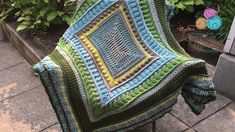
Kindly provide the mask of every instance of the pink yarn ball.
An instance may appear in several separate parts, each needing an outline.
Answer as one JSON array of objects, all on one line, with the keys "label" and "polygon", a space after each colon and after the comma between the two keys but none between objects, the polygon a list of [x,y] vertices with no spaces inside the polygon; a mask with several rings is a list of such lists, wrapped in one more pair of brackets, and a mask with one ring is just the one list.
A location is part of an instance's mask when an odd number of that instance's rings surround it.
[{"label": "pink yarn ball", "polygon": [[217,15],[217,11],[215,9],[211,8],[207,8],[204,12],[204,16],[208,19],[213,17]]}]

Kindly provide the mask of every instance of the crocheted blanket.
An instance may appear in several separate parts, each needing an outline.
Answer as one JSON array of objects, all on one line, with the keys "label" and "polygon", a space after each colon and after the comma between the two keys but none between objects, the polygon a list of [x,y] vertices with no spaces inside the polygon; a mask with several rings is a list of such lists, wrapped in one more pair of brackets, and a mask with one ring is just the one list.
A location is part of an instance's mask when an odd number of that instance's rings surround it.
[{"label": "crocheted blanket", "polygon": [[126,131],[144,125],[161,117],[170,110],[177,100],[177,96],[181,93],[191,108],[194,113],[199,114],[204,108],[204,104],[215,99],[215,92],[213,83],[207,74],[205,65],[205,61],[190,57],[178,44],[170,31],[166,17],[165,6],[164,0],[84,0],[78,8],[73,18],[73,22],[61,38],[57,46],[53,52],[34,66],[34,70],[38,72],[49,96],[64,131],[82,131],[86,132],[95,131]]}]

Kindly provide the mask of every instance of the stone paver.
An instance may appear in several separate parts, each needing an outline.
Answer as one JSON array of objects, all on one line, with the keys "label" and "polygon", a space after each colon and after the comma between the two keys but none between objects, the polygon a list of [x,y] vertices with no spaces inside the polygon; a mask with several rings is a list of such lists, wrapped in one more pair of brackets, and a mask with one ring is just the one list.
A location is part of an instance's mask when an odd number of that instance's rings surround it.
[{"label": "stone paver", "polygon": [[186,124],[191,127],[200,121],[204,119],[213,114],[224,107],[230,103],[231,103],[231,100],[218,94],[217,96],[217,100],[206,105],[206,109],[199,115],[198,116],[191,112],[190,108],[189,107],[185,102],[182,96],[179,96],[178,101],[178,103],[176,104],[171,112],[174,116],[178,118]]},{"label": "stone paver", "polygon": [[199,132],[235,132],[235,103],[232,103],[224,109],[216,113],[205,120],[201,122],[194,127],[195,130]]},{"label": "stone paver", "polygon": [[0,41],[0,48],[1,48],[11,45],[8,41],[4,40],[6,41]]},{"label": "stone paver", "polygon": [[24,62],[24,61],[23,57],[19,54],[13,46],[10,45],[0,48],[0,71],[7,68],[20,63]]},{"label": "stone paver", "polygon": [[155,126],[156,132],[181,132],[187,129],[189,127],[183,123],[179,120],[170,114],[165,114],[167,115],[163,115],[165,116],[155,121]]},{"label": "stone paver", "polygon": [[235,88],[234,84],[235,80],[235,59],[234,55],[226,54],[228,53],[222,53],[220,57],[218,63],[215,74],[213,80],[213,81],[215,85],[216,90],[226,96],[235,101],[235,92],[234,88]]},{"label": "stone paver", "polygon": [[24,132],[39,131],[58,122],[58,121],[50,103],[47,95],[43,87],[40,86],[32,90],[25,92],[22,94],[18,95],[13,98],[7,99],[3,101],[0,102],[0,131],[9,132]]},{"label": "stone paver", "polygon": [[183,132],[197,132],[195,130],[190,128],[191,129],[187,129],[186,131]]},{"label": "stone paver", "polygon": [[18,94],[25,91],[33,88],[37,86],[41,85],[39,78],[39,77],[34,76],[34,74],[30,66],[25,62],[24,62],[20,64],[6,69],[2,71],[0,71],[0,101],[2,100]]},{"label": "stone paver", "polygon": [[62,132],[62,131],[61,127],[59,123],[58,123],[54,125],[49,128],[42,131],[43,132]]}]

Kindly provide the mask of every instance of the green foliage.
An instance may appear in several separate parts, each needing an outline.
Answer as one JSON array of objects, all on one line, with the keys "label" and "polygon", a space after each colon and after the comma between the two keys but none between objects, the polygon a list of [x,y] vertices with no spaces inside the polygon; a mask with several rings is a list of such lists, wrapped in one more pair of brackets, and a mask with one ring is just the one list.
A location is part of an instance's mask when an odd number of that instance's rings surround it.
[{"label": "green foliage", "polygon": [[195,11],[194,10],[194,6],[197,5],[204,5],[204,0],[167,0],[170,2],[174,4],[175,4],[178,9],[185,10],[191,12]]},{"label": "green foliage", "polygon": [[218,39],[224,39],[224,40],[228,37],[231,26],[233,22],[233,20],[235,16],[235,1],[233,0],[224,0],[220,2],[219,7],[219,15],[222,19],[223,21],[222,29],[221,27],[220,33],[218,37],[220,38]]},{"label": "green foliage", "polygon": [[206,0],[205,3],[206,6],[211,8],[215,8],[215,10],[218,6],[223,0]]},{"label": "green foliage", "polygon": [[3,11],[0,15],[0,21],[5,19],[9,17],[15,17],[20,24],[17,28],[17,32],[18,31],[26,29],[33,31],[46,31],[52,23],[53,24],[61,24],[65,23],[70,24],[71,20],[73,14],[76,9],[76,1],[74,0],[10,0],[10,3],[8,3],[8,9]]}]

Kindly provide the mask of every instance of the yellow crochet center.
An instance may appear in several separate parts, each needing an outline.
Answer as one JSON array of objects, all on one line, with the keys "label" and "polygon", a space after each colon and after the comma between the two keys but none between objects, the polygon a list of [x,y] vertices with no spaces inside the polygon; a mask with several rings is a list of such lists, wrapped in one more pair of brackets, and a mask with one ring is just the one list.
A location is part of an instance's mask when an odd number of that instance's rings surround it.
[{"label": "yellow crochet center", "polygon": [[[105,78],[109,87],[109,89],[113,89],[113,88],[121,83],[122,83],[123,78],[124,79],[131,74],[134,73],[135,70],[139,68],[143,65],[147,63],[152,57],[149,53],[145,51],[131,29],[132,29],[130,24],[128,23],[129,21],[126,14],[125,14],[123,6],[119,6],[119,7],[114,9],[108,14],[98,21],[88,30],[78,35],[79,39],[81,39],[83,43],[88,50],[93,56],[99,66],[100,70]],[[115,78],[114,79],[105,64],[96,48],[93,45],[89,40],[87,37],[93,32],[99,28],[99,25],[117,11],[120,11],[122,15],[123,15],[129,30],[134,39],[134,40],[138,45],[138,46],[143,53],[147,55],[146,56],[142,61],[126,72],[122,74]]]}]

